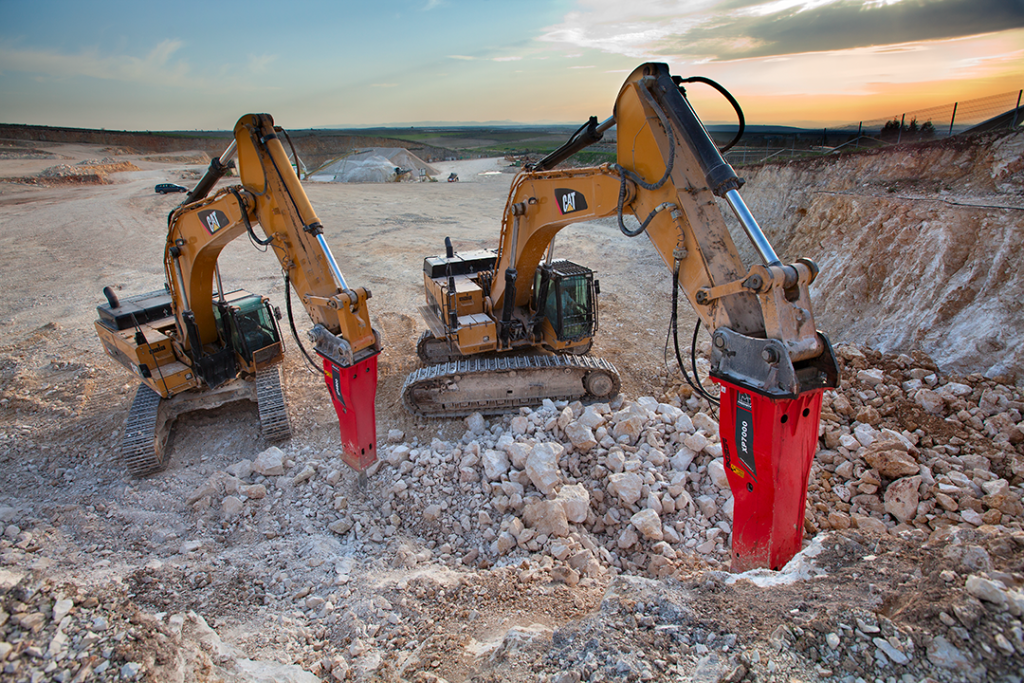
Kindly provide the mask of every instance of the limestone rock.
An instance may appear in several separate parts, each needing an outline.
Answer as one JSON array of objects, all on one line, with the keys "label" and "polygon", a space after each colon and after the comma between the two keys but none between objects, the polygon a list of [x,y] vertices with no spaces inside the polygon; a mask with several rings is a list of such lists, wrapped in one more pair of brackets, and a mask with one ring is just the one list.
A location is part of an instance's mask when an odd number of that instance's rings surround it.
[{"label": "limestone rock", "polygon": [[685,472],[698,454],[684,445],[677,452],[670,460],[670,463],[673,469],[678,471]]},{"label": "limestone rock", "polygon": [[914,395],[913,400],[927,412],[936,415],[943,415],[945,407],[945,401],[941,395],[934,391],[929,389],[920,389]]},{"label": "limestone rock", "polygon": [[509,456],[512,466],[518,470],[524,470],[527,460],[532,449],[531,444],[519,442],[515,442],[508,446],[505,451]]},{"label": "limestone rock", "polygon": [[884,374],[882,370],[874,368],[861,370],[856,375],[858,381],[873,387],[883,382],[884,378]]},{"label": "limestone rock", "polygon": [[616,441],[624,442],[631,445],[636,443],[645,425],[645,420],[639,416],[634,415],[616,423],[612,430],[612,434]]},{"label": "limestone rock", "polygon": [[284,452],[276,446],[272,446],[257,455],[252,467],[253,471],[262,476],[279,476],[284,474],[286,457]]},{"label": "limestone rock", "polygon": [[705,413],[700,412],[692,417],[692,425],[694,429],[702,431],[710,435],[717,435],[719,432],[719,425],[717,421]]},{"label": "limestone rock", "polygon": [[580,484],[562,486],[557,495],[556,499],[562,506],[569,522],[576,523],[582,523],[586,521],[588,515],[590,504],[590,495],[585,486]]},{"label": "limestone rock", "polygon": [[483,454],[481,460],[487,479],[491,481],[499,480],[504,475],[508,472],[510,463],[506,452],[490,449],[486,449]]},{"label": "limestone rock", "polygon": [[316,476],[317,468],[311,464],[307,464],[292,480],[292,485],[297,485],[305,482]]},{"label": "limestone rock", "polygon": [[649,509],[645,509],[633,515],[630,519],[630,523],[645,537],[652,540],[659,541],[663,539],[662,526],[660,516],[653,510]]},{"label": "limestone rock", "polygon": [[481,435],[486,431],[487,427],[486,421],[480,413],[473,413],[465,419],[468,431],[474,435]]},{"label": "limestone rock", "polygon": [[544,442],[533,447],[526,461],[525,470],[530,480],[538,490],[546,495],[552,492],[557,484],[561,481],[561,472],[558,464],[558,460],[564,449],[561,445],[555,442]]},{"label": "limestone rock", "polygon": [[226,467],[226,471],[233,476],[241,480],[247,480],[252,475],[253,469],[253,462],[248,459],[243,459]]},{"label": "limestone rock", "polygon": [[708,464],[708,473],[711,478],[713,483],[720,489],[725,490],[729,490],[729,482],[726,473],[723,459],[715,459]]},{"label": "limestone rock", "polygon": [[1006,590],[1001,584],[992,580],[977,576],[970,576],[965,583],[965,588],[970,594],[979,599],[993,604],[1001,608],[1006,606],[1008,602]]},{"label": "limestone rock", "polygon": [[625,472],[608,475],[608,491],[619,498],[622,502],[628,506],[632,505],[638,501],[641,495],[643,482],[639,475],[634,472]]},{"label": "limestone rock", "polygon": [[579,424],[593,430],[603,425],[606,421],[605,417],[598,412],[595,406],[591,405],[586,408],[576,421]]},{"label": "limestone rock", "polygon": [[863,459],[883,477],[887,479],[895,479],[918,474],[920,466],[915,459],[900,442],[894,441],[876,442],[864,450],[862,454]]},{"label": "limestone rock", "polygon": [[891,483],[886,489],[884,496],[884,510],[902,522],[907,522],[916,517],[919,500],[919,490],[921,482],[921,476],[912,476],[899,479]]},{"label": "limestone rock", "polygon": [[550,537],[566,537],[569,533],[569,526],[565,510],[560,501],[556,500],[535,500],[530,502],[525,506],[523,514],[526,525],[540,534],[544,534]]},{"label": "limestone rock", "polygon": [[595,438],[591,428],[578,421],[569,424],[563,429],[566,436],[577,450],[584,453],[589,451],[596,446],[598,442]]}]

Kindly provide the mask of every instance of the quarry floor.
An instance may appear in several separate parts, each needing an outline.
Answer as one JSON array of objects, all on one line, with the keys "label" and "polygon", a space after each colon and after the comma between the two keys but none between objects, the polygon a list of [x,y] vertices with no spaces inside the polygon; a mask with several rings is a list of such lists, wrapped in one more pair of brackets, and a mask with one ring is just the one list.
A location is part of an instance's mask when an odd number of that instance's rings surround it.
[{"label": "quarry floor", "polygon": [[[118,445],[136,382],[104,354],[91,327],[105,285],[125,295],[163,287],[162,255],[167,214],[183,196],[154,194],[157,182],[194,183],[206,167],[201,158],[153,158],[98,146],[32,144],[0,155],[0,518],[0,680],[145,680],[618,681],[1022,680],[1024,639],[1013,596],[1000,606],[965,589],[965,577],[983,574],[1018,594],[1024,579],[1024,545],[1019,514],[949,534],[872,524],[808,528],[806,565],[735,582],[722,555],[677,557],[664,577],[634,562],[569,576],[549,552],[522,547],[484,562],[457,549],[456,531],[416,519],[430,503],[443,504],[445,481],[428,481],[430,465],[444,466],[454,447],[487,446],[464,419],[426,420],[409,415],[399,397],[403,379],[418,366],[423,257],[443,252],[446,235],[458,249],[492,248],[514,169],[501,160],[438,163],[440,183],[304,184],[347,282],[371,289],[371,319],[384,338],[375,411],[381,454],[422,450],[441,456],[412,477],[437,494],[418,509],[396,494],[400,456],[381,464],[363,489],[337,459],[337,421],[321,380],[306,371],[290,338],[283,380],[294,434],[283,450],[287,477],[264,477],[268,497],[233,519],[223,514],[224,473],[267,450],[254,405],[242,404],[179,418],[167,446],[168,470],[143,480],[129,478],[118,461]],[[693,414],[706,410],[679,393],[677,371],[665,360],[671,276],[645,239],[625,239],[611,222],[568,227],[557,236],[556,255],[593,267],[601,281],[600,329],[592,353],[615,363],[623,377],[621,406],[644,396]],[[220,257],[224,283],[266,295],[284,310],[284,289],[277,261],[240,238]],[[458,480],[457,462],[450,503],[476,527],[481,511],[499,519],[490,499]],[[845,394],[867,391],[856,372],[897,362],[866,350],[867,366],[844,361]],[[45,170],[92,160],[105,169],[101,182],[71,180]],[[1020,389],[1001,377],[992,380],[1015,411]],[[958,379],[982,393],[983,378],[949,373],[939,384]],[[964,425],[950,432],[967,453],[973,438]],[[342,532],[327,529],[340,510],[353,523]],[[512,434],[511,418],[493,418],[487,427]],[[315,471],[309,486],[298,476],[311,462]],[[690,330],[696,318],[684,309],[680,327]],[[588,532],[577,528],[573,541],[587,547]],[[442,182],[454,170],[461,182]]]}]

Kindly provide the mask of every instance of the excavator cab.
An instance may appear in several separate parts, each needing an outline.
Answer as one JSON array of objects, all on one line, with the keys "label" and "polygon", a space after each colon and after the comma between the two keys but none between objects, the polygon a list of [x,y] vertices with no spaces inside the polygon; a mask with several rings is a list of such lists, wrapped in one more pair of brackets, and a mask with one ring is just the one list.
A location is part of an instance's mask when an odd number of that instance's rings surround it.
[{"label": "excavator cab", "polygon": [[547,264],[541,264],[536,270],[534,291],[536,295],[535,309],[542,318],[541,326],[545,337],[553,336],[559,342],[573,342],[592,337],[596,331],[598,321],[596,301],[600,283],[593,278],[593,270],[566,260],[560,260]]},{"label": "excavator cab", "polygon": [[237,356],[243,373],[253,373],[257,370],[272,364],[283,356],[283,346],[276,316],[268,300],[260,295],[250,294],[242,289],[226,294],[223,302],[215,298],[214,315],[221,335],[230,345]]}]

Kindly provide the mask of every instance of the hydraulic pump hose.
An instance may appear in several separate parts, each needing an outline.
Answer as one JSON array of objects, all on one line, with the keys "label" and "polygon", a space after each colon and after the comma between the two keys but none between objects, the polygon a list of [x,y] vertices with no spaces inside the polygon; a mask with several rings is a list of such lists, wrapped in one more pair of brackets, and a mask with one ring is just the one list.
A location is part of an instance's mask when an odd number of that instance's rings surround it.
[{"label": "hydraulic pump hose", "polygon": [[675,154],[675,137],[663,111],[645,87],[641,87],[640,90],[650,106],[655,110],[669,143],[668,163],[661,179],[654,183],[648,183],[636,173],[617,164],[613,164],[611,168],[620,174],[620,189],[617,207],[617,218],[620,231],[628,237],[634,237],[643,233],[658,211],[652,211],[636,230],[630,230],[623,224],[623,208],[628,191],[627,186],[627,178],[643,188],[652,191],[659,189],[669,178],[673,170]]},{"label": "hydraulic pump hose", "polygon": [[256,245],[263,246],[269,245],[273,240],[272,236],[262,240],[256,236],[248,216],[248,212],[245,204],[237,188],[231,188],[231,192],[237,199],[247,231],[249,237]]},{"label": "hydraulic pump hose", "polygon": [[[738,116],[738,130],[732,141],[723,147],[719,148],[719,152],[723,154],[733,147],[741,138],[745,130],[745,118],[741,108],[738,102],[731,94],[728,90],[716,82],[706,77],[695,76],[685,79],[678,77],[673,78],[677,85],[684,83],[699,82],[709,85],[718,91],[730,102]],[[680,90],[685,94],[685,90],[680,86]]]},{"label": "hydraulic pump hose", "polygon": [[[626,179],[631,180],[641,187],[648,190],[658,190],[666,181],[673,170],[675,151],[675,138],[663,112],[645,86],[640,88],[644,98],[655,111],[668,138],[669,146],[668,162],[663,177],[655,183],[647,183],[637,174],[615,163],[611,167],[620,173],[620,190],[617,209],[617,215],[620,231],[628,237],[634,237],[643,233],[657,212],[653,212],[644,219],[636,230],[629,230],[623,223],[623,208],[627,194]],[[684,79],[675,76],[673,80],[685,98],[685,92],[680,83],[700,82],[709,85],[718,91],[730,102],[737,114],[739,123],[737,134],[727,145],[719,149],[719,153],[724,153],[733,147],[741,138],[745,130],[745,120],[741,107],[734,97],[723,86],[708,78],[697,76]]]}]

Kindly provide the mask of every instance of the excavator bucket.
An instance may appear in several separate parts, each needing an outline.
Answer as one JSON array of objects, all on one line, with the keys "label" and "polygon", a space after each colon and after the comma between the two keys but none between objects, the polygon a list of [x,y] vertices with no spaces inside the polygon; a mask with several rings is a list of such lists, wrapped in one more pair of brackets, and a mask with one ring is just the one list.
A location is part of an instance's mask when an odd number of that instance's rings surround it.
[{"label": "excavator bucket", "polygon": [[781,569],[801,548],[809,473],[817,445],[820,414],[824,389],[809,390],[793,399],[773,399],[715,378],[722,390],[720,396],[720,433],[726,472],[734,498],[732,555],[731,570],[736,573],[755,568]]},{"label": "excavator bucket", "polygon": [[375,398],[377,382],[377,353],[346,367],[340,366],[322,357],[325,377],[339,421],[343,451],[342,460],[360,474],[377,461],[376,447]]}]

